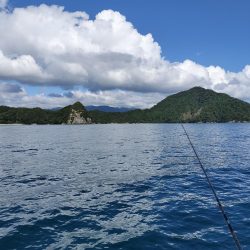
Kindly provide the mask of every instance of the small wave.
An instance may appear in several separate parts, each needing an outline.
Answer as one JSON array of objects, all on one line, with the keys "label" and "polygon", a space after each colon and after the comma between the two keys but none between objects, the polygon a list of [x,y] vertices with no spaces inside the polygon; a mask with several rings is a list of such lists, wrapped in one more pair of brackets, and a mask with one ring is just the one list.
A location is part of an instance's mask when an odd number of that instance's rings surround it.
[{"label": "small wave", "polygon": [[36,148],[31,148],[29,149],[25,149],[13,150],[10,152],[21,152],[34,151],[38,151],[38,149]]}]

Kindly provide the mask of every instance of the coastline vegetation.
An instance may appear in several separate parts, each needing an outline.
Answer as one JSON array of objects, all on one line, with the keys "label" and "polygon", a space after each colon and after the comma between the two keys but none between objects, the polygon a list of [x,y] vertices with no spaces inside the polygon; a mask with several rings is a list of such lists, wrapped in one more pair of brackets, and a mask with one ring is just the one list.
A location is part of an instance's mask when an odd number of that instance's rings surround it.
[{"label": "coastline vegetation", "polygon": [[250,104],[241,100],[231,97],[228,95],[209,90],[199,87],[194,87],[194,88],[169,96],[151,108],[142,110],[138,109],[125,112],[106,112],[95,110],[88,112],[80,102],[70,105],[58,110],[49,110],[38,108],[15,108],[4,106],[0,106],[0,124],[6,124],[20,123],[23,124],[66,124],[72,110],[84,110],[84,116],[92,118],[93,123],[166,123],[205,122],[250,122]]}]

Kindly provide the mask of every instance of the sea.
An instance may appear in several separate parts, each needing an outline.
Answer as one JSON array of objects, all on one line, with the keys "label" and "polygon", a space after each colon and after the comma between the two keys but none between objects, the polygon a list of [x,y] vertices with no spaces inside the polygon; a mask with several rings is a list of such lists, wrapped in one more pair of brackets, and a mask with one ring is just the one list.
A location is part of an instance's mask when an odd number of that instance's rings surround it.
[{"label": "sea", "polygon": [[[98,124],[94,125],[0,125],[0,249],[120,249],[124,250],[199,249],[236,249],[235,244],[195,155],[180,124]],[[243,249],[250,249],[250,123],[226,123],[224,124],[188,124],[184,125],[236,233]]]}]

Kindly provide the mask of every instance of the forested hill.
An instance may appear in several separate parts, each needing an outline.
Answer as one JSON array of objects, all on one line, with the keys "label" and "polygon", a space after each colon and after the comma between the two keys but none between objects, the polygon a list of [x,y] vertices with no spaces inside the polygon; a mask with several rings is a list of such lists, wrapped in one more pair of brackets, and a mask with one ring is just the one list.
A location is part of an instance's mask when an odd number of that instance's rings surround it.
[{"label": "forested hill", "polygon": [[70,105],[58,110],[50,110],[38,108],[13,108],[5,106],[0,106],[0,124],[11,124],[15,123],[19,124],[81,124],[92,123],[88,113],[85,108],[80,102],[77,102],[72,105]]},{"label": "forested hill", "polygon": [[250,104],[225,94],[219,93],[199,87],[194,87],[194,88],[169,96],[151,108],[143,110],[134,110],[126,112],[104,112],[95,110],[91,111],[87,111],[82,104],[78,102],[72,105],[67,106],[59,110],[47,110],[39,108],[13,108],[5,106],[0,106],[0,123],[5,124],[15,123],[32,124],[61,124],[68,123],[66,124],[102,123],[155,123],[194,122],[239,122],[250,121]]},{"label": "forested hill", "polygon": [[217,92],[199,87],[192,88],[192,89],[175,94],[168,97],[163,100],[149,110],[153,113],[164,114],[163,120],[167,121],[194,122],[217,122],[240,121],[250,121],[250,104],[241,100],[229,96],[229,95]]},{"label": "forested hill", "polygon": [[231,97],[226,94],[219,93],[199,87],[194,87],[194,88],[169,96],[151,108],[144,110],[136,110],[123,113],[107,113],[96,111],[91,113],[91,115],[95,121],[100,123],[121,122],[164,122],[174,123],[175,122],[211,122],[250,121],[250,104],[241,100]]}]

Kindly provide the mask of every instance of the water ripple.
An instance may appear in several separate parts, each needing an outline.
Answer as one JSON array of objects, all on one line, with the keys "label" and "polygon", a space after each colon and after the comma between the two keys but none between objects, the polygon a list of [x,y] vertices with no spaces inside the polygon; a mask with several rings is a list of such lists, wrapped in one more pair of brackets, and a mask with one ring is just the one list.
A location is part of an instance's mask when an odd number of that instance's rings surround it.
[{"label": "water ripple", "polygon": [[[0,152],[1,156],[0,169],[0,249],[138,249],[233,249],[234,245],[196,159],[180,126],[175,124],[128,124],[122,125],[66,126],[0,126]],[[250,181],[249,177],[250,169],[250,124],[187,124],[186,127],[223,204],[237,232],[244,249],[250,249],[249,229],[250,225]]]}]

